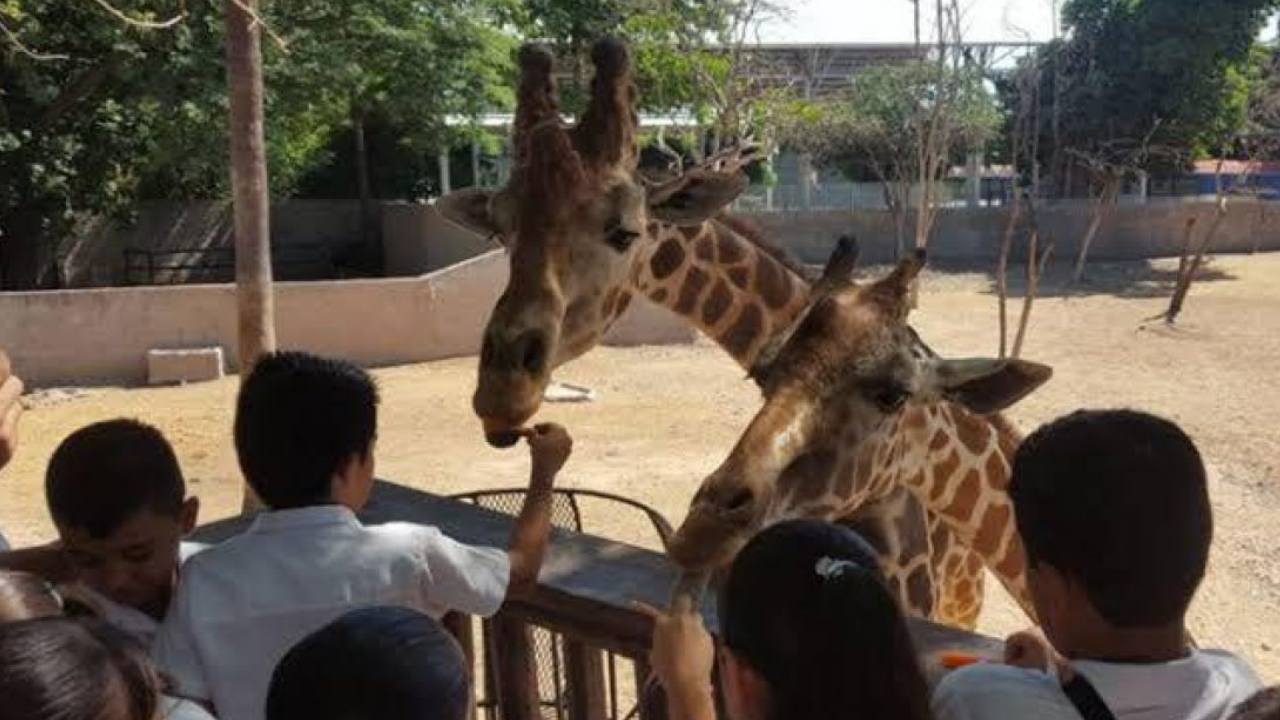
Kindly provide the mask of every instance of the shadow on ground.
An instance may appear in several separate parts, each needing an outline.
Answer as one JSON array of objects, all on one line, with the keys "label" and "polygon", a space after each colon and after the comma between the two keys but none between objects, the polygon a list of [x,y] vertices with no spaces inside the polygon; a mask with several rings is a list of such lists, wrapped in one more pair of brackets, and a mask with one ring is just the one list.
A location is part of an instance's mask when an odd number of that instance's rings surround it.
[{"label": "shadow on ground", "polygon": [[[1040,281],[1037,297],[1046,298],[1090,297],[1106,295],[1125,298],[1165,298],[1171,296],[1177,277],[1176,260],[1161,260],[1093,262],[1087,265],[1084,280],[1072,284],[1073,261],[1051,261]],[[986,294],[997,295],[995,262],[944,261],[930,262],[923,277],[924,284],[931,288],[957,282],[970,283],[976,276],[985,278],[987,285]],[[1026,266],[1024,261],[1011,261],[1008,271],[1008,293],[1010,298],[1023,298],[1026,288]],[[1237,276],[1215,265],[1210,257],[1206,259],[1194,282],[1200,283],[1235,280]],[[890,270],[890,266],[874,266],[861,269],[859,278],[874,278],[882,276]]]}]

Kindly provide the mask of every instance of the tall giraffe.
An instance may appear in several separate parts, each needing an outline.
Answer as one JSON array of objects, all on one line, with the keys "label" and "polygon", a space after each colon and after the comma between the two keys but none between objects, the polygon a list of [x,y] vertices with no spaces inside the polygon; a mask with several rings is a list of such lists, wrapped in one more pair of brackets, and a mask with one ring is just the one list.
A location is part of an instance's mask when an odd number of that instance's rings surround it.
[{"label": "tall giraffe", "polygon": [[930,574],[939,568],[948,576],[968,567],[976,577],[985,564],[1031,616],[1023,547],[1015,527],[1007,491],[1012,455],[1021,439],[996,412],[1022,399],[1051,376],[1050,367],[1019,360],[945,360],[930,350],[907,323],[909,287],[923,265],[923,252],[902,262],[888,277],[861,287],[849,279],[856,248],[842,240],[815,288],[807,311],[762,354],[752,372],[766,400],[722,465],[705,479],[667,551],[686,571],[701,572],[726,565],[756,531],[780,520],[797,517],[843,519],[862,506],[908,491],[927,509],[930,529],[930,557],[917,556],[915,548],[899,548],[896,538],[870,538],[890,561],[885,569],[894,588],[914,604],[931,603],[931,617],[971,627],[981,606],[981,588],[961,578],[948,596],[931,587]]},{"label": "tall giraffe", "polygon": [[[752,367],[769,341],[789,327],[808,303],[809,287],[802,273],[720,213],[747,184],[735,159],[703,165],[660,185],[650,186],[637,176],[633,95],[625,48],[605,40],[592,51],[597,70],[589,110],[572,132],[560,125],[551,74],[551,58],[546,52],[528,46],[520,52],[521,76],[514,137],[517,164],[510,185],[500,190],[466,189],[442,198],[437,207],[444,216],[483,235],[500,238],[510,253],[511,275],[485,330],[474,406],[490,442],[500,447],[515,442],[515,430],[537,412],[553,369],[591,349],[637,295],[668,308],[710,336],[746,370]],[[949,536],[949,527],[930,530],[922,504],[904,490],[863,506],[853,517],[870,536],[892,538],[900,556],[929,557],[930,538]],[[981,586],[981,567],[976,561],[948,569],[931,562],[926,596],[951,596],[949,588]],[[909,611],[934,618],[934,603],[907,603]]]}]

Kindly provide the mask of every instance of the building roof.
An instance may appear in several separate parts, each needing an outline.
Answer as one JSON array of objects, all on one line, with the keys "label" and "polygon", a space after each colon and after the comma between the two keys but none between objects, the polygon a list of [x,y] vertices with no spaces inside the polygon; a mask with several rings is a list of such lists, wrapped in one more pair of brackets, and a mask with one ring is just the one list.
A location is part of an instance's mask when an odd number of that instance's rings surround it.
[{"label": "building roof", "polygon": [[[1222,164],[1221,171],[1224,176],[1233,176],[1267,174],[1280,174],[1280,162],[1261,161],[1224,160]],[[1201,175],[1216,175],[1219,170],[1219,161],[1215,159],[1198,161],[1194,163],[1194,174]]]}]

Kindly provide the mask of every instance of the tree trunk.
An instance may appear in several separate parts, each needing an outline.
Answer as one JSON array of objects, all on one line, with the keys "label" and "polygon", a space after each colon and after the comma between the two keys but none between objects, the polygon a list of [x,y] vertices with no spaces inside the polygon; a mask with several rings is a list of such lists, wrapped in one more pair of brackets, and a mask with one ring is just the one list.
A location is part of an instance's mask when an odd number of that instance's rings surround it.
[{"label": "tree trunk", "polygon": [[[1199,245],[1195,254],[1185,266],[1181,268],[1175,289],[1164,317],[1166,324],[1173,325],[1182,310],[1192,284],[1199,271],[1221,225],[1227,213],[1227,206],[1226,199],[1220,196],[1214,218]],[[1188,234],[1194,223],[1188,222]]]},{"label": "tree trunk", "polygon": [[1033,230],[1030,239],[1027,260],[1027,285],[1025,290],[1023,304],[1020,314],[1019,325],[1010,355],[1014,360],[1020,357],[1028,328],[1033,304],[1038,292],[1040,279],[1042,275],[1053,250],[1053,244],[1050,240],[1042,254],[1038,251],[1039,230]]},{"label": "tree trunk", "polygon": [[1075,284],[1080,282],[1083,278],[1088,253],[1101,227],[1107,213],[1115,202],[1119,187],[1120,179],[1109,177],[1105,182],[1100,194],[1094,205],[1089,226],[1081,242],[1079,249],[1071,282]]},{"label": "tree trunk", "polygon": [[[238,317],[238,355],[241,379],[247,378],[258,357],[276,348],[269,229],[269,199],[264,137],[262,62],[259,32],[250,14],[237,3],[229,0],[225,7],[228,84],[229,88],[230,160],[233,197]],[[260,503],[247,486],[243,505],[246,511],[260,507]],[[257,12],[258,0],[240,0],[250,10]]]},{"label": "tree trunk", "polygon": [[371,182],[368,152],[365,131],[365,116],[363,111],[357,108],[352,109],[352,123],[354,140],[358,191],[361,211],[361,235],[360,270],[371,275],[380,275],[382,268],[381,228]]},{"label": "tree trunk", "polygon": [[1021,194],[1015,191],[1014,202],[1002,239],[998,258],[997,277],[996,275],[998,300],[999,340],[998,356],[1001,360],[1007,356],[1008,342],[1008,321],[1007,312],[1008,290],[1007,274],[1009,257],[1011,252],[1012,242],[1021,214]]}]

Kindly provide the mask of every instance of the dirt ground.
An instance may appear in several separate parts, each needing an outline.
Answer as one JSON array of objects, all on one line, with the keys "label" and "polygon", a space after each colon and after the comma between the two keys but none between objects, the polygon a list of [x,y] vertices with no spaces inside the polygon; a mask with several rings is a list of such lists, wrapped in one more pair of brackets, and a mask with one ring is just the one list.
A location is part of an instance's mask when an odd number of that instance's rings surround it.
[{"label": "dirt ground", "polygon": [[[1280,430],[1280,255],[1216,258],[1193,292],[1178,330],[1140,329],[1143,319],[1164,309],[1172,273],[1170,263],[1098,266],[1088,284],[1068,296],[1056,291],[1038,301],[1024,356],[1055,365],[1056,378],[1009,414],[1024,429],[1080,406],[1130,406],[1155,411],[1183,423],[1199,444],[1211,470],[1217,532],[1209,575],[1192,611],[1192,629],[1203,645],[1225,647],[1249,658],[1269,683],[1280,679]],[[595,403],[546,405],[541,417],[567,424],[576,439],[576,452],[563,476],[563,484],[622,493],[648,503],[678,523],[696,484],[721,460],[757,406],[758,394],[741,371],[712,345],[599,350],[563,369],[557,379],[593,388],[599,395]],[[0,526],[16,545],[52,538],[42,499],[41,473],[55,444],[74,428],[95,420],[127,415],[158,425],[172,438],[208,521],[236,510],[241,491],[229,433],[236,380],[165,389],[92,389],[37,392],[23,424],[19,456],[0,481]],[[377,370],[384,398],[378,453],[379,476],[440,492],[521,484],[529,466],[523,450],[497,451],[485,445],[467,404],[474,380],[473,358]],[[948,355],[992,354],[996,342],[995,301],[987,275],[957,270],[929,272],[914,323],[935,350]],[[1025,620],[993,581],[980,628],[995,635],[1020,628]],[[591,521],[597,533],[652,546],[653,536],[637,519],[607,513]],[[1051,276],[1046,286],[1055,291],[1062,279]]]}]

